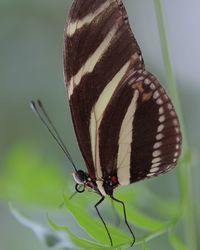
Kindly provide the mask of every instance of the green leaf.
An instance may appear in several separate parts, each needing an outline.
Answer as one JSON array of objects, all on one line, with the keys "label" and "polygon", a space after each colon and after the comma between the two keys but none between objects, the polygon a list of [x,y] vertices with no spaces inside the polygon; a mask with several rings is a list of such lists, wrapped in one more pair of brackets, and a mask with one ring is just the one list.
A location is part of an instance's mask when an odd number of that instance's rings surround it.
[{"label": "green leaf", "polygon": [[[151,218],[134,207],[127,203],[126,205],[125,203],[126,208],[127,216],[129,222],[138,227],[151,232],[161,230],[167,226],[168,224],[168,222],[162,222],[156,219]],[[123,211],[120,205],[116,206],[121,218],[125,218],[124,217]]]},{"label": "green leaf", "polygon": [[[157,196],[153,193],[146,187],[144,185],[139,187],[135,184],[134,189],[130,188],[124,189],[119,188],[116,193],[117,198],[124,201],[126,208],[129,221],[134,225],[142,229],[150,231],[156,231],[163,228],[167,225],[170,218],[174,218],[179,213],[180,207],[179,202],[175,202],[170,200],[167,200]],[[146,197],[145,202],[150,202],[148,208],[152,209],[154,214],[158,214],[165,218],[167,218],[167,222],[156,219],[147,215],[143,213],[141,208],[138,208],[138,204],[141,200],[141,193],[145,193],[145,197]],[[123,213],[122,208],[118,205],[118,212],[123,220]],[[141,202],[144,204],[144,201]]]},{"label": "green leaf", "polygon": [[145,241],[143,244],[143,246],[142,250],[148,250],[149,249]]},{"label": "green leaf", "polygon": [[[63,238],[60,237],[59,234],[55,234],[50,231],[49,228],[46,228],[38,223],[31,220],[27,218],[18,211],[11,206],[10,205],[10,210],[13,215],[19,223],[33,231],[33,232],[37,237],[38,239],[48,246],[51,247],[55,246],[61,243],[63,243]],[[69,247],[69,244],[68,245]]]},{"label": "green leaf", "polygon": [[71,240],[74,244],[75,245],[84,249],[102,249],[102,246],[105,249],[112,249],[111,247],[107,247],[97,243],[93,242],[89,240],[86,240],[80,237],[78,237],[74,234],[71,231],[67,226],[60,226],[56,224],[49,218],[48,217],[48,221],[51,227],[55,230],[61,232],[66,232]]},{"label": "green leaf", "polygon": [[25,144],[21,144],[14,147],[8,154],[3,164],[3,171],[0,177],[0,198],[2,198],[23,203],[34,204],[45,206],[52,206],[54,207],[59,205],[61,201],[63,188],[66,187],[66,181],[63,176],[57,165],[43,158],[39,154],[35,153],[33,149]]},{"label": "green leaf", "polygon": [[50,230],[50,229],[45,227],[34,221],[27,218],[18,211],[12,207],[10,205],[10,208],[11,212],[16,219],[18,221],[24,226],[28,228],[33,231],[33,232],[39,240],[49,247],[57,247],[57,249],[67,249],[65,250],[73,249],[77,249],[77,247],[84,249],[98,250],[101,249],[119,249],[119,248],[115,246],[115,247],[106,246],[80,238],[73,234],[69,228],[65,226],[60,226],[56,225],[48,216],[48,221],[51,227],[56,231],[55,233],[51,231]]},{"label": "green leaf", "polygon": [[[101,219],[96,219],[91,217],[91,216],[84,205],[83,206],[84,201],[84,197],[79,195],[79,199],[73,199],[73,201],[66,198],[65,199],[65,203],[67,208],[73,215],[82,228],[87,231],[87,233],[95,239],[104,244],[110,245],[109,240],[107,233],[106,235],[106,232],[104,226],[100,220]],[[130,244],[131,242],[131,237],[129,237],[126,233],[119,229],[107,223],[108,228],[113,240],[114,244],[117,245]]]}]

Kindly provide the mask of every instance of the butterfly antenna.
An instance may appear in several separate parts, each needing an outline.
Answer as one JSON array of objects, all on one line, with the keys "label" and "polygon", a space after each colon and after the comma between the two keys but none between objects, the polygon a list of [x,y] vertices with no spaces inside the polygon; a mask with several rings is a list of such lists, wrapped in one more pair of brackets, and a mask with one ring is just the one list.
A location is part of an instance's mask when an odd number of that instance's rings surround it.
[{"label": "butterfly antenna", "polygon": [[49,123],[53,129],[53,130],[55,133],[60,142],[65,150],[65,151],[69,158],[71,162],[73,162],[72,158],[67,148],[58,132],[52,121],[48,115],[41,101],[39,100],[37,100],[38,105],[46,118]]},{"label": "butterfly antenna", "polygon": [[[77,173],[77,168],[73,161],[71,156],[66,146],[62,140],[59,134],[51,120],[46,111],[41,101],[39,100],[38,99],[37,104],[35,101],[31,101],[31,108],[35,114],[41,121],[46,128],[65,154],[68,159],[71,163]],[[42,112],[42,113],[46,119],[46,121],[43,117],[39,111],[39,107]]]}]

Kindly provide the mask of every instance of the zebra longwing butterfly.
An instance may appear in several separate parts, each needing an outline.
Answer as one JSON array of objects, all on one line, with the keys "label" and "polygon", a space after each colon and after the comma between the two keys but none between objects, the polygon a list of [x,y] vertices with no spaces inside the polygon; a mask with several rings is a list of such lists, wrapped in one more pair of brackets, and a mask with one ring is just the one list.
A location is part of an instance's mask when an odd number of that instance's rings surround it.
[{"label": "zebra longwing butterfly", "polygon": [[146,70],[141,51],[129,25],[127,14],[124,6],[121,0],[74,0],[65,28],[64,55],[64,72],[73,122],[79,146],[89,173],[85,173],[81,170],[77,171],[74,176],[77,183],[93,189],[104,198],[107,194],[114,199],[113,194],[114,189],[121,185],[126,185],[167,172],[175,166],[181,151],[181,133],[178,118],[171,101],[155,76]]},{"label": "zebra longwing butterfly", "polygon": [[[181,152],[181,133],[178,118],[172,103],[164,89],[154,75],[146,70],[140,48],[130,28],[126,11],[121,0],[74,0],[65,28],[64,37],[64,73],[73,123],[79,146],[87,167],[88,173],[77,169],[73,162],[69,153],[47,115],[40,101],[39,105],[57,136],[57,141],[75,168],[74,178],[76,182],[76,192],[82,192],[87,188],[91,188],[102,197],[95,207],[105,227],[112,246],[112,239],[105,223],[98,210],[98,206],[107,194],[113,200],[122,204],[126,223],[133,237],[133,244],[136,239],[127,221],[124,203],[113,196],[113,192],[115,188],[129,184],[165,173],[172,169],[176,164]],[[39,114],[36,105],[32,102],[35,112]]]}]

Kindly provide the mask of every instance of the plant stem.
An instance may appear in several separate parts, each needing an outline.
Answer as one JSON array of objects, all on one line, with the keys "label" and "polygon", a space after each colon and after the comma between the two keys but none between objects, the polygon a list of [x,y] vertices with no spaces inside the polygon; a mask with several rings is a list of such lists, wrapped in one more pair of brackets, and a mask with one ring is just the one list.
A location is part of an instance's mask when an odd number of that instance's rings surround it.
[{"label": "plant stem", "polygon": [[[181,106],[177,87],[176,80],[174,74],[170,56],[169,48],[165,24],[163,9],[161,0],[154,0],[155,9],[159,31],[163,58],[164,63],[165,67],[167,81],[170,94],[174,102],[179,115],[179,118],[181,126],[183,140],[183,144],[182,155],[184,156],[189,150],[187,138],[185,129],[184,124],[183,114],[181,110]],[[191,169],[186,165],[188,164],[183,163],[178,172],[178,176],[181,196],[180,200],[180,204],[185,216],[184,220],[185,226],[185,232],[187,237],[188,245],[188,249],[197,250],[197,245],[195,225],[194,208],[193,204],[194,204],[192,192],[191,177]]]}]

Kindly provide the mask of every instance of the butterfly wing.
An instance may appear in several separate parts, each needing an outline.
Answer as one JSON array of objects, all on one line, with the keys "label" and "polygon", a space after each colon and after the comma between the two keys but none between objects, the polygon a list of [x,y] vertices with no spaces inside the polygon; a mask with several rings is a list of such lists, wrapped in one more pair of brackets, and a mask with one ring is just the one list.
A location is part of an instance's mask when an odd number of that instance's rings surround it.
[{"label": "butterfly wing", "polygon": [[102,176],[118,176],[119,185],[127,185],[134,182],[162,174],[173,168],[176,164],[181,151],[181,133],[178,118],[171,101],[157,79],[150,73],[142,69],[135,72],[134,75],[127,76],[121,87],[118,91],[112,98],[104,113],[99,129],[99,158]]},{"label": "butterfly wing", "polygon": [[99,176],[97,173],[99,168],[98,150],[98,139],[96,136],[98,133],[98,129],[106,108],[113,94],[122,83],[127,74],[134,71],[139,68],[143,67],[143,61],[141,56],[141,52],[128,24],[126,12],[121,0],[74,0],[65,29],[64,60],[64,67],[65,79],[68,90],[69,101],[75,130],[80,149],[85,160],[89,173],[92,178]]},{"label": "butterfly wing", "polygon": [[166,172],[174,166],[180,154],[181,135],[177,115],[169,98],[160,84],[152,74],[145,71],[140,49],[128,24],[127,15],[121,0],[76,0],[73,4],[65,30],[64,64],[66,84],[68,88],[68,93],[73,122],[79,145],[91,178],[101,179],[110,175],[117,175],[121,185],[125,185]]}]

